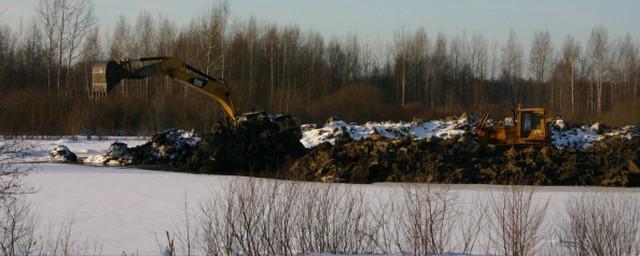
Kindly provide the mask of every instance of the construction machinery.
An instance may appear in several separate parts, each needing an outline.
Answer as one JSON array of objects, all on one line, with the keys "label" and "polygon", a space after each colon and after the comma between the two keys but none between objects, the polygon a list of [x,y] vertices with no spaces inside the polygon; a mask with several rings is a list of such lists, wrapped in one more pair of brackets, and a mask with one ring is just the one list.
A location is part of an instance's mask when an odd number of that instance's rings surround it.
[{"label": "construction machinery", "polygon": [[478,140],[483,144],[508,145],[548,145],[551,141],[551,137],[549,125],[547,121],[545,108],[523,108],[519,106],[514,112],[512,122],[499,123],[490,127],[487,125],[489,114],[484,114],[476,126],[476,132]]},{"label": "construction machinery", "polygon": [[290,115],[282,115],[272,116],[263,111],[238,115],[232,101],[233,92],[231,88],[224,80],[215,78],[197,69],[178,58],[172,57],[145,57],[137,59],[124,59],[120,61],[113,61],[101,62],[94,65],[92,69],[92,93],[93,97],[99,97],[107,95],[117,85],[124,79],[144,79],[152,77],[167,76],[177,81],[182,85],[197,91],[212,98],[221,106],[227,117],[227,123],[235,127],[244,122],[249,122],[257,120],[262,121],[266,120],[276,126],[279,131],[292,131],[300,136],[300,122],[295,118]]}]

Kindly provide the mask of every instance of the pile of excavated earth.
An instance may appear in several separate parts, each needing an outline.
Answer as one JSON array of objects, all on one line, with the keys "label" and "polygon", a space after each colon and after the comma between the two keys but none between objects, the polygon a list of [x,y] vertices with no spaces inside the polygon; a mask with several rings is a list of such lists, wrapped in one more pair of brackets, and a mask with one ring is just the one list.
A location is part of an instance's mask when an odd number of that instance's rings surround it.
[{"label": "pile of excavated earth", "polygon": [[[562,119],[558,119],[552,123],[552,144],[544,147],[509,147],[479,144],[475,138],[474,125],[477,119],[464,116],[440,120],[421,120],[410,122],[371,122],[363,124],[346,123],[340,120],[329,120],[323,125],[302,125],[302,139],[296,134],[279,131],[268,122],[258,121],[241,124],[237,129],[219,129],[213,133],[197,136],[192,132],[180,130],[171,130],[155,135],[148,143],[130,148],[124,143],[114,143],[104,155],[97,155],[78,160],[86,164],[103,165],[126,165],[145,166],[199,173],[243,174],[313,181],[365,183],[392,181],[399,182],[424,182],[457,183],[563,185],[640,186],[640,129],[633,126],[613,128],[597,123],[591,126],[573,125]],[[74,154],[64,147],[59,147],[61,152],[54,151],[51,156],[60,158],[62,153]],[[512,121],[505,119],[491,124]]]}]

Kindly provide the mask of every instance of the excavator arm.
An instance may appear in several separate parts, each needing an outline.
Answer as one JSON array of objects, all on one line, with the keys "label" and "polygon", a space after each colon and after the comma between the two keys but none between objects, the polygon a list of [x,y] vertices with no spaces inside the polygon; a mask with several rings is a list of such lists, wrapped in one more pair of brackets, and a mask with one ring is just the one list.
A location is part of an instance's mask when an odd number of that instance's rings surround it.
[{"label": "excavator arm", "polygon": [[[126,59],[119,61],[111,61],[94,64],[92,71],[92,94],[99,96],[108,94],[123,79],[144,79],[149,77],[162,76],[167,76],[185,86],[196,90],[212,98],[219,103],[225,112],[233,122],[236,118],[236,113],[231,98],[232,93],[231,89],[224,80],[214,78],[174,57],[147,57],[136,59]],[[142,63],[142,67],[136,67],[135,63]]]}]

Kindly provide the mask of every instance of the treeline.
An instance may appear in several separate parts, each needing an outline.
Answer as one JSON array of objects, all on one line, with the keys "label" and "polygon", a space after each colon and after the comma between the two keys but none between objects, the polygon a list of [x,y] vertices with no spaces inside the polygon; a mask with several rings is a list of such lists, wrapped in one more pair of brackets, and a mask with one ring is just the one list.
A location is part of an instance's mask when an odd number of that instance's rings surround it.
[{"label": "treeline", "polygon": [[305,122],[321,122],[333,115],[352,121],[391,119],[431,118],[451,114],[489,112],[497,116],[507,115],[516,104],[545,107],[554,114],[564,116],[575,122],[603,121],[615,125],[640,123],[640,105],[638,88],[640,84],[640,56],[638,43],[628,35],[621,38],[611,38],[605,27],[594,27],[587,42],[583,43],[569,35],[562,39],[562,47],[556,48],[547,31],[535,31],[530,49],[525,49],[512,30],[507,42],[499,43],[479,35],[462,33],[450,37],[442,33],[432,34],[424,30],[395,33],[393,43],[385,45],[362,41],[355,36],[328,40],[319,33],[260,21],[255,18],[231,22],[229,6],[224,2],[215,4],[182,27],[167,17],[141,12],[134,22],[121,17],[108,32],[97,24],[91,0],[41,0],[35,7],[32,21],[14,28],[2,25],[0,34],[0,134],[146,134],[172,127],[207,130],[223,115],[216,103],[167,79],[158,78],[122,83],[107,99],[92,100],[90,96],[91,65],[100,60],[147,56],[176,56],[211,75],[227,80],[236,93],[236,106],[242,111],[264,109],[274,113],[290,112]]}]

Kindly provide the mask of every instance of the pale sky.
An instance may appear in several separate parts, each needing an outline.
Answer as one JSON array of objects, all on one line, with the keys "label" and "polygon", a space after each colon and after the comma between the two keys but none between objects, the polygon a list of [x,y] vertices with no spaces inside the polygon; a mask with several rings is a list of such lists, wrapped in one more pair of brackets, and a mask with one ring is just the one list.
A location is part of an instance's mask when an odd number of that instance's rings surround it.
[{"label": "pale sky", "polygon": [[[440,1],[416,0],[229,0],[231,15],[230,23],[239,20],[243,21],[253,14],[261,22],[273,22],[283,25],[297,24],[302,30],[314,30],[323,34],[327,39],[355,35],[365,40],[387,42],[392,41],[395,32],[402,30],[412,32],[423,26],[431,36],[441,31],[447,35],[479,33],[489,39],[504,43],[511,28],[516,32],[520,41],[527,47],[535,30],[548,30],[555,45],[559,45],[567,34],[572,34],[585,45],[592,27],[601,25],[607,28],[611,38],[618,38],[629,32],[636,42],[640,42],[640,0],[538,0],[534,1],[504,0],[444,0]],[[184,25],[195,16],[201,13],[216,0],[94,0],[97,15],[103,30],[110,29],[120,14],[125,15],[130,22],[134,22],[139,11],[145,10],[153,14],[162,14],[171,18],[180,25]],[[33,7],[39,0],[0,0],[0,11],[4,10],[0,23],[16,26],[20,20],[29,21],[34,14]]]}]

